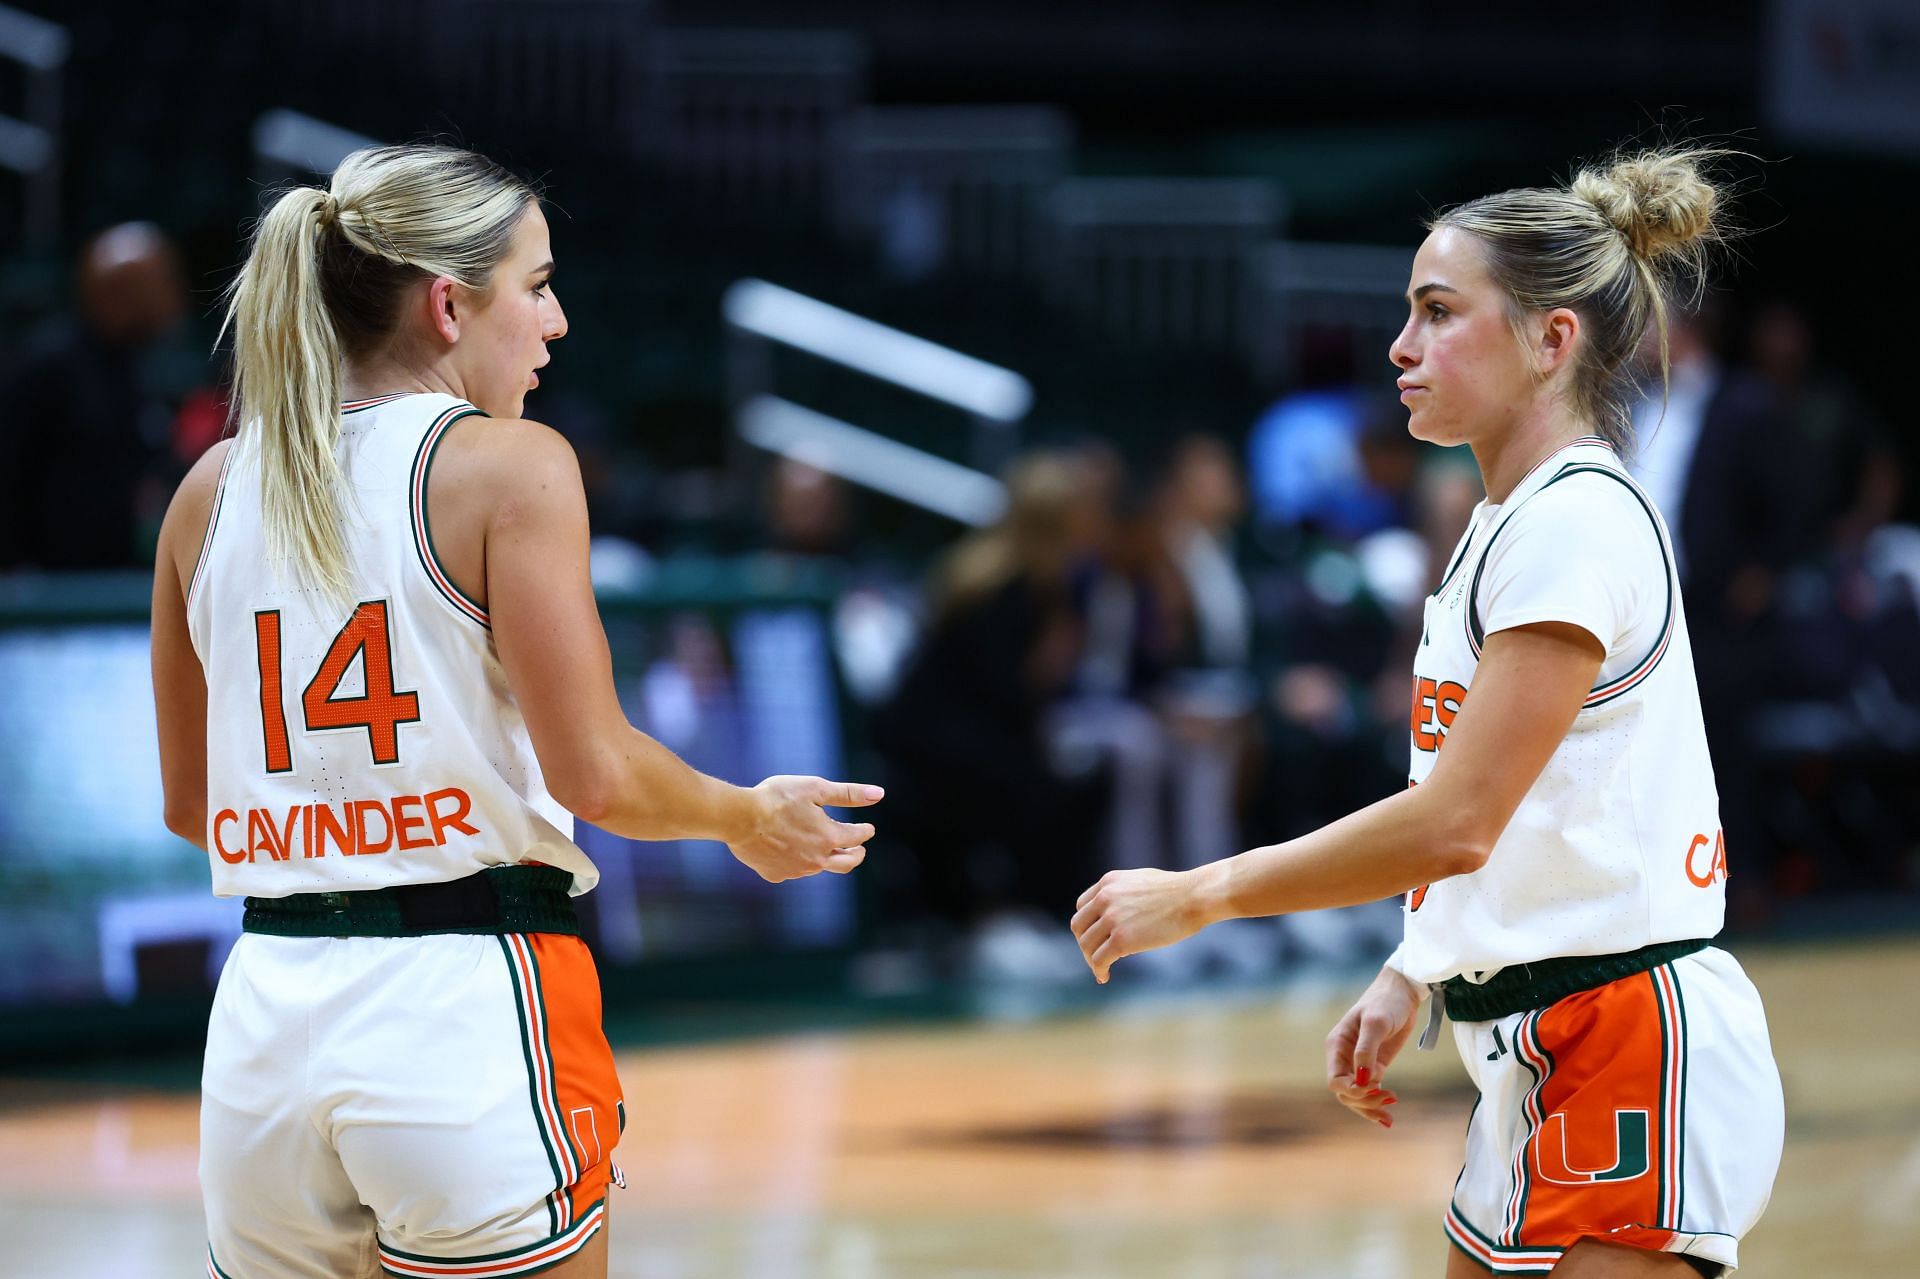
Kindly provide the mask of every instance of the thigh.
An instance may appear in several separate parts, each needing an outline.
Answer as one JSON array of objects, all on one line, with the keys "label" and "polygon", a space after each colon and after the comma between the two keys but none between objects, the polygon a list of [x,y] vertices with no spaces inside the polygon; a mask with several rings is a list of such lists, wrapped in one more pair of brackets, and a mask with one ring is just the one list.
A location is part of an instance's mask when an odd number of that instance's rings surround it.
[{"label": "thigh", "polygon": [[1719,1265],[1681,1254],[1651,1251],[1626,1245],[1612,1244],[1589,1238],[1578,1242],[1551,1271],[1555,1279],[1697,1279],[1703,1275],[1718,1276],[1722,1271]]},{"label": "thigh", "polygon": [[362,998],[329,1025],[326,1051],[316,1067],[335,1081],[324,1122],[353,1185],[378,1219],[379,1261],[390,1273],[412,1276],[472,1274],[478,1265],[490,1276],[544,1271],[589,1252],[603,1224],[624,1109],[601,1024],[597,978],[585,947],[576,937],[535,935],[366,939],[362,959],[396,994]]},{"label": "thigh", "polygon": [[337,1154],[314,1127],[308,1092],[307,1025],[311,991],[323,964],[327,940],[246,937],[235,946],[221,977],[208,1030],[200,1116],[199,1174],[207,1226],[209,1275],[271,1279],[337,1279],[375,1274],[375,1221],[348,1178]]}]

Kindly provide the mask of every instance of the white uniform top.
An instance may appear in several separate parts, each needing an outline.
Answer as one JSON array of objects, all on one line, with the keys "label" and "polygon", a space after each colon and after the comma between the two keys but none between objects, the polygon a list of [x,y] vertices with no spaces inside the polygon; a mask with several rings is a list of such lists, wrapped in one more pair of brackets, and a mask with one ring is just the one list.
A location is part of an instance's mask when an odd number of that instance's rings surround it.
[{"label": "white uniform top", "polygon": [[1548,620],[1575,624],[1595,635],[1607,650],[1597,685],[1479,870],[1407,894],[1404,940],[1390,963],[1414,980],[1432,984],[1460,975],[1479,983],[1508,965],[1555,957],[1623,953],[1654,943],[1714,936],[1724,920],[1725,855],[1689,640],[1664,522],[1605,441],[1591,436],[1571,443],[1532,468],[1502,504],[1480,503],[1437,591],[1427,599],[1413,687],[1410,785],[1425,781],[1473,681],[1486,634]]},{"label": "white uniform top", "polygon": [[427,478],[438,444],[450,425],[481,410],[445,394],[414,394],[346,404],[337,456],[345,479],[345,533],[356,607],[347,608],[304,586],[290,565],[270,563],[265,550],[258,452],[244,435],[226,460],[188,600],[189,629],[208,684],[208,837],[215,894],[269,896],[447,881],[502,863],[538,862],[572,871],[574,894],[591,888],[599,874],[572,840],[572,817],[548,793],[523,720],[506,681],[485,610],[459,593],[436,559],[426,509]]}]

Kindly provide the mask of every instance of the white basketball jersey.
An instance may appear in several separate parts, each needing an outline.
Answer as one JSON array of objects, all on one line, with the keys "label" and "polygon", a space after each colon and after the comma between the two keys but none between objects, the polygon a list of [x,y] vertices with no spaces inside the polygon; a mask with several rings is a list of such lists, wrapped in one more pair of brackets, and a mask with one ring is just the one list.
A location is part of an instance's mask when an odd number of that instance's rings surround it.
[{"label": "white basketball jersey", "polygon": [[1404,943],[1391,962],[1416,981],[1483,980],[1506,966],[1548,958],[1625,952],[1658,942],[1714,936],[1724,920],[1725,852],[1689,642],[1666,525],[1603,439],[1577,439],[1537,465],[1500,505],[1481,502],[1426,610],[1412,693],[1410,785],[1425,781],[1471,688],[1487,634],[1547,620],[1572,623],[1596,635],[1607,649],[1598,684],[1478,872],[1447,879],[1407,894]]},{"label": "white basketball jersey", "polygon": [[598,872],[572,840],[572,817],[549,796],[521,715],[507,684],[485,611],[456,588],[436,559],[426,505],[428,473],[446,429],[481,410],[445,394],[412,394],[346,404],[337,456],[345,479],[344,527],[355,604],[343,606],[303,584],[291,565],[270,562],[265,549],[259,458],[250,433],[231,446],[187,602],[190,632],[208,684],[208,842],[215,894],[269,896],[447,881],[498,865],[535,861],[572,871],[575,894],[592,887]]}]

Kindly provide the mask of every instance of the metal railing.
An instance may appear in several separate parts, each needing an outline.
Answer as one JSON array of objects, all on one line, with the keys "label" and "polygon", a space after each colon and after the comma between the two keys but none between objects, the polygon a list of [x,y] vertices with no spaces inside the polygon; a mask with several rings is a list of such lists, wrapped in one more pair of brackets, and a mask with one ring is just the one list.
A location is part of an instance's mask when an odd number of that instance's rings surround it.
[{"label": "metal railing", "polygon": [[[1004,491],[994,474],[1018,448],[1017,426],[1033,404],[1030,384],[1018,374],[765,281],[749,279],[731,285],[722,302],[728,332],[728,388],[739,438],[755,447],[798,458],[845,479],[967,524],[990,524],[1004,506]],[[784,346],[914,392],[967,414],[973,424],[971,468],[772,395],[770,347]]]},{"label": "metal railing", "polygon": [[291,110],[279,109],[264,113],[256,121],[251,134],[256,180],[268,186],[294,178],[329,174],[351,152],[379,144],[377,140]]},{"label": "metal railing", "polygon": [[1041,199],[1067,172],[1075,132],[1066,114],[1048,106],[947,106],[939,107],[865,107],[850,114],[841,127],[834,150],[834,223],[843,234],[877,240],[884,263],[905,276],[952,264],[1007,275],[1037,265],[1036,222]]},{"label": "metal railing", "polygon": [[856,33],[827,30],[717,30],[659,29],[646,49],[646,105],[635,121],[638,145],[694,191],[712,201],[777,201],[810,217],[824,215],[825,178],[831,141],[841,120],[867,96],[868,53],[863,40]]},{"label": "metal railing", "polygon": [[1244,332],[1248,282],[1258,247],[1279,232],[1286,208],[1278,186],[1264,180],[1225,178],[1093,178],[1066,180],[1057,185],[1047,200],[1047,287],[1050,298],[1117,338],[1144,344],[1233,346]]},{"label": "metal railing", "polygon": [[66,28],[6,6],[0,6],[0,58],[19,64],[24,73],[24,101],[21,117],[0,115],[0,166],[19,175],[24,180],[25,192],[22,238],[27,247],[43,250],[53,248],[59,239],[64,70],[70,54],[71,40]]},{"label": "metal railing", "polygon": [[1347,342],[1354,369],[1385,368],[1385,352],[1405,320],[1405,294],[1412,257],[1412,247],[1278,241],[1262,247],[1258,253],[1250,296],[1246,346],[1249,359],[1262,375],[1287,379],[1298,373],[1297,362],[1306,335],[1313,330]]}]

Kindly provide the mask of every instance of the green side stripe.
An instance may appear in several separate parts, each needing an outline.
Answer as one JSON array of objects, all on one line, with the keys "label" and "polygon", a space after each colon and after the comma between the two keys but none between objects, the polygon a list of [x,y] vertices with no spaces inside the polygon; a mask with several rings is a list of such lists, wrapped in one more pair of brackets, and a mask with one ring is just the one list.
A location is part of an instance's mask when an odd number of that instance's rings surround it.
[{"label": "green side stripe", "polygon": [[208,1255],[209,1263],[216,1275],[221,1279],[232,1279],[232,1277],[220,1266],[209,1244],[208,1251]]},{"label": "green side stripe", "polygon": [[1679,1025],[1679,1102],[1677,1123],[1675,1168],[1677,1183],[1674,1196],[1673,1229],[1680,1230],[1684,1214],[1686,1117],[1688,1060],[1686,1049],[1689,1036],[1685,1006],[1676,965],[1668,964],[1667,969],[1672,984]]},{"label": "green side stripe", "polygon": [[382,1244],[380,1252],[408,1261],[447,1266],[465,1266],[507,1260],[532,1253],[551,1246],[581,1232],[596,1210],[605,1203],[604,1197],[587,1207],[573,1225],[543,1240],[515,1249],[477,1256],[453,1258],[414,1254]]},{"label": "green side stripe", "polygon": [[[565,1185],[559,1161],[547,1132],[538,1092],[537,1071],[530,1045],[532,1038],[527,1009],[520,990],[519,971],[513,950],[506,936],[500,936],[498,940],[507,966],[517,1014],[522,1033],[520,1039],[528,1077],[530,1101],[534,1111],[535,1125],[547,1154],[556,1184]],[[550,1197],[548,1204],[550,1228],[556,1236],[559,1232],[558,1213]]]},{"label": "green side stripe", "polygon": [[[1537,1012],[1524,1025],[1524,1029],[1535,1050],[1543,1060],[1544,1068],[1536,1093],[1539,1100],[1537,1108],[1541,1111],[1543,1126],[1545,1114],[1544,1087],[1558,1068],[1553,1055],[1545,1048],[1539,1032],[1541,1013]],[[1521,1202],[1513,1233],[1515,1246],[1524,1246],[1523,1230],[1526,1211],[1530,1197],[1531,1179],[1528,1175],[1524,1180]],[[1541,1128],[1535,1126],[1529,1136],[1529,1140],[1537,1142]]]},{"label": "green side stripe", "polygon": [[1675,1047],[1668,1024],[1667,1003],[1655,968],[1648,973],[1655,998],[1661,1036],[1658,1143],[1659,1157],[1657,1161],[1658,1192],[1656,1220],[1664,1229],[1671,1220],[1670,1188],[1667,1176],[1668,1154],[1673,1137],[1668,1121],[1670,1080]]},{"label": "green side stripe", "polygon": [[[558,1139],[567,1144],[567,1153],[574,1168],[583,1172],[586,1165],[581,1152],[575,1147],[570,1134],[565,1130],[566,1120],[558,1095],[558,1082],[550,1045],[550,1014],[546,1008],[537,955],[530,941],[526,940],[525,945],[533,976],[533,994],[540,1002],[542,1029],[539,1038],[539,1047],[546,1064],[549,1096],[553,1113],[557,1122],[563,1125]],[[567,1183],[562,1181],[559,1188],[564,1190]]]}]

